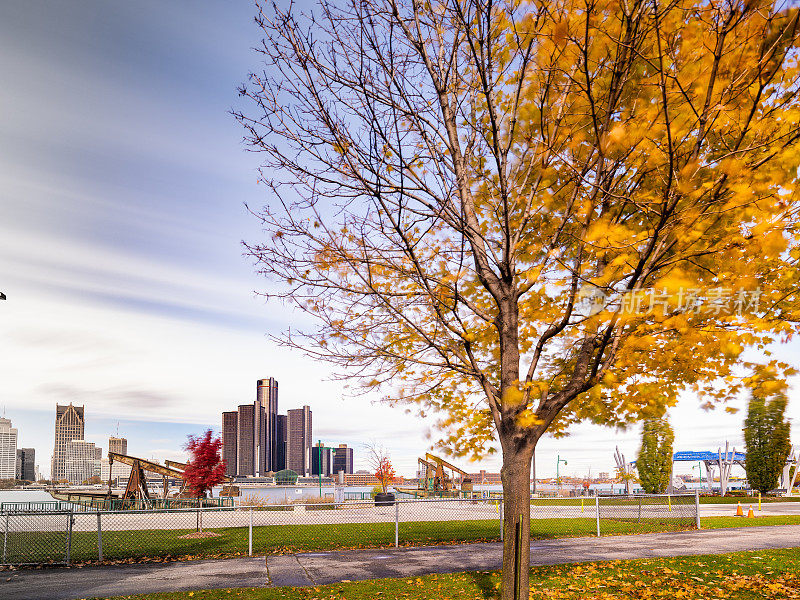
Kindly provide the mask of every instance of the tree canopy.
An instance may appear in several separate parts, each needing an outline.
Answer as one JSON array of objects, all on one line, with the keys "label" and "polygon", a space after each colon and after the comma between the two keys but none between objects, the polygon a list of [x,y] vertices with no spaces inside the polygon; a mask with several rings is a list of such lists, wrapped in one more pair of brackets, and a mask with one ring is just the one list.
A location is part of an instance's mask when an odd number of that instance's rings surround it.
[{"label": "tree canopy", "polygon": [[225,462],[220,455],[222,440],[218,437],[214,437],[210,429],[199,436],[189,436],[185,448],[191,454],[184,470],[184,479],[188,486],[197,497],[205,497],[208,491],[225,480]]},{"label": "tree canopy", "polygon": [[668,420],[664,418],[644,420],[640,448],[636,463],[640,483],[646,493],[655,494],[663,493],[667,491],[672,473],[672,465],[674,433]]},{"label": "tree canopy", "polygon": [[781,393],[775,394],[769,399],[755,393],[750,398],[747,415],[744,424],[744,435],[746,447],[745,467],[750,488],[765,493],[778,487],[779,478],[791,448],[790,435],[790,422],[783,420],[787,404],[787,397]]},{"label": "tree canopy", "polygon": [[[256,20],[264,36],[257,49],[265,64],[239,90],[251,103],[237,114],[251,149],[264,157],[260,181],[270,189],[268,205],[256,211],[267,237],[246,245],[260,272],[274,280],[266,294],[282,298],[313,317],[316,327],[288,333],[281,341],[340,366],[342,373],[437,421],[440,443],[456,455],[478,457],[501,448],[508,515],[526,514],[530,457],[539,438],[583,419],[614,426],[661,414],[685,390],[697,391],[709,406],[738,394],[745,376],[768,380],[778,389],[788,367],[769,356],[757,365],[743,354],[794,334],[798,317],[798,145],[800,121],[797,8],[789,1],[739,0],[556,0],[552,2],[463,0],[320,0],[314,13],[260,6]],[[504,553],[504,573],[516,564],[508,543]],[[514,519],[506,520],[506,540],[513,539]]]}]

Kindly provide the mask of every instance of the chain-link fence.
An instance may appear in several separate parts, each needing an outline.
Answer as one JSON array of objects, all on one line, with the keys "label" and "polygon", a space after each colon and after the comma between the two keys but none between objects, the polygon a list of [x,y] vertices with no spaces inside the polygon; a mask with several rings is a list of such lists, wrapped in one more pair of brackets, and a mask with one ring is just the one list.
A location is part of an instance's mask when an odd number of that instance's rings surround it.
[{"label": "chain-link fence", "polygon": [[[351,548],[422,545],[502,540],[503,498],[403,500],[382,504],[371,501],[355,501],[226,508],[186,508],[167,510],[113,511],[37,511],[0,513],[3,549],[1,564],[51,564],[125,559],[203,557],[318,551]],[[698,525],[696,496],[633,496],[574,499],[531,500],[531,535],[532,539],[671,530]]]}]

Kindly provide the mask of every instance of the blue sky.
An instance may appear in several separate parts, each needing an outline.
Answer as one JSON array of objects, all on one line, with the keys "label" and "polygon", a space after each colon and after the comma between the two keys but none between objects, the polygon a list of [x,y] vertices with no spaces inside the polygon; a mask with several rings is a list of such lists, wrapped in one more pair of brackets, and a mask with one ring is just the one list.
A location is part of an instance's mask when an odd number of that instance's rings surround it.
[{"label": "blue sky", "polygon": [[[241,129],[227,112],[238,104],[236,87],[258,63],[252,48],[259,40],[251,3],[139,2],[0,2],[0,287],[9,297],[0,307],[0,403],[20,431],[20,446],[35,446],[40,467],[49,472],[55,403],[73,402],[87,406],[86,438],[107,448],[107,437],[116,431],[129,438],[130,452],[161,458],[179,457],[187,434],[218,426],[221,411],[254,399],[256,378],[279,378],[281,411],[308,403],[314,412],[315,438],[356,445],[372,439],[384,441],[402,473],[413,474],[416,456],[424,452],[429,424],[365,398],[345,398],[341,385],[327,380],[328,367],[274,346],[265,336],[298,324],[298,317],[286,306],[265,303],[252,292],[265,286],[242,255],[241,239],[258,240],[258,224],[242,205],[259,206],[270,200],[256,182],[257,156],[243,151]],[[554,472],[556,453],[571,458],[567,472],[610,470],[615,443],[633,459],[637,443],[636,429],[622,433],[586,426],[566,440],[543,440],[539,452],[539,474]],[[679,449],[714,449],[727,438],[741,447],[741,415],[701,412],[689,397],[673,412]],[[496,470],[496,458],[482,466]]]}]

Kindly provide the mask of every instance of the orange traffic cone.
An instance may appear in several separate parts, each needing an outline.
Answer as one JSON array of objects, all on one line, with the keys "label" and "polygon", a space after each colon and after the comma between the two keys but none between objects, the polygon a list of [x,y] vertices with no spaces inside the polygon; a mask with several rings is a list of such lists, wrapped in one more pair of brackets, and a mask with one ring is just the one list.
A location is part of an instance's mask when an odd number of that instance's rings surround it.
[{"label": "orange traffic cone", "polygon": [[755,518],[754,511],[753,513],[752,505],[750,505],[749,510],[747,516],[747,518]]},{"label": "orange traffic cone", "polygon": [[739,516],[743,517],[744,515],[742,508],[740,503],[737,502],[737,507],[736,511],[735,516]]}]

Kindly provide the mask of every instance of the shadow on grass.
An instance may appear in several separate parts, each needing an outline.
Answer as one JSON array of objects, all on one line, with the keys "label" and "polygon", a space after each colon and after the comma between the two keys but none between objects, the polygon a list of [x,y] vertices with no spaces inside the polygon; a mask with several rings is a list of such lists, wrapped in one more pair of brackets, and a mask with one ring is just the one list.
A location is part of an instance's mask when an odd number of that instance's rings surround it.
[{"label": "shadow on grass", "polygon": [[478,588],[481,592],[483,598],[487,600],[495,600],[501,598],[501,590],[495,587],[495,585],[490,574],[481,572],[473,572],[468,575],[470,575]]}]

